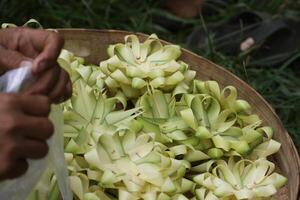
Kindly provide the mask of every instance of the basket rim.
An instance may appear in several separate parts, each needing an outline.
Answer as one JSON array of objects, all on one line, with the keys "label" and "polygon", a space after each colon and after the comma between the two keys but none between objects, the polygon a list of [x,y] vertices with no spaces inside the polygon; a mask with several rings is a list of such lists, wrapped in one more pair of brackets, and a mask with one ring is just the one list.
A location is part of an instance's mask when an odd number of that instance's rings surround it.
[{"label": "basket rim", "polygon": [[[248,89],[255,93],[263,102],[271,112],[274,117],[279,124],[283,129],[284,134],[287,140],[291,145],[292,149],[295,153],[293,155],[295,161],[297,166],[298,166],[297,171],[296,173],[299,175],[297,179],[298,191],[296,195],[299,199],[300,197],[300,158],[296,147],[291,137],[288,133],[279,117],[276,113],[274,109],[263,97],[260,93],[259,93],[247,83],[236,75],[223,67],[197,54],[189,50],[182,47],[181,48],[182,51],[206,62],[212,65],[213,65],[220,70],[230,74]],[[74,28],[57,28],[56,30],[59,32],[65,32],[78,31],[87,32],[106,33],[127,34],[135,34],[139,36],[145,37],[149,37],[149,34],[147,34],[140,32],[135,32],[122,30],[112,29],[96,29]],[[174,44],[172,43],[162,39],[160,39],[163,43],[168,44]]]}]

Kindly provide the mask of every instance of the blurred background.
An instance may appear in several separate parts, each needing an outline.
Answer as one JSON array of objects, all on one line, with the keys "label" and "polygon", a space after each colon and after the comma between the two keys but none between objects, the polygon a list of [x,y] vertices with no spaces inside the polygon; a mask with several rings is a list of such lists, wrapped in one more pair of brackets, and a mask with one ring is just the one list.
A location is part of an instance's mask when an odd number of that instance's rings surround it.
[{"label": "blurred background", "polygon": [[300,13],[300,0],[185,0],[50,0],[0,0],[0,23],[8,22],[22,25],[31,18],[35,18],[46,28],[59,28],[63,27],[103,29],[117,29],[147,33],[155,33],[161,38],[180,45],[201,55],[226,68],[243,79],[258,91],[275,109],[281,118],[286,128],[292,137],[300,153]]}]

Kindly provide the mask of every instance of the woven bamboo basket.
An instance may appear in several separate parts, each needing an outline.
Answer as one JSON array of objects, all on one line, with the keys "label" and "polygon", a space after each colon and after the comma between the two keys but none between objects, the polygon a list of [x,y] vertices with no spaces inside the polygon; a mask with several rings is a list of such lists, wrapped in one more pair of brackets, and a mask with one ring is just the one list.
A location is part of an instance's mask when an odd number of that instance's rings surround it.
[{"label": "woven bamboo basket", "polygon": [[[236,87],[240,98],[248,101],[255,111],[261,118],[264,122],[264,124],[272,127],[275,131],[274,138],[282,144],[280,151],[272,158],[277,166],[277,170],[289,179],[287,185],[279,191],[275,198],[279,200],[299,200],[300,170],[300,160],[294,144],[284,127],[282,123],[271,106],[264,100],[262,96],[258,93],[246,83],[230,72],[206,59],[187,50],[183,49],[181,59],[190,65],[193,70],[197,71],[197,78],[204,80],[215,80],[223,87],[228,85],[232,85]],[[124,31],[108,30],[73,29],[58,29],[65,39],[65,48],[71,51],[78,56],[84,57],[88,63],[99,64],[100,61],[108,58],[106,51],[109,44],[120,42],[124,42],[124,36],[132,33]],[[141,33],[136,33],[142,41],[149,36]]]}]

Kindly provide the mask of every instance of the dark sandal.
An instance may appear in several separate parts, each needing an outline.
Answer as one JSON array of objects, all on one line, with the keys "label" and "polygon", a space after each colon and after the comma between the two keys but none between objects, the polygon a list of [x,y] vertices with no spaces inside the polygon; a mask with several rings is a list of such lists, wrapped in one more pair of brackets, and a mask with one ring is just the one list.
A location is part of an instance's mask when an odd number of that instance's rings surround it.
[{"label": "dark sandal", "polygon": [[[242,12],[236,17],[231,19],[229,24],[214,28],[215,27],[208,27],[208,31],[201,27],[195,28],[188,38],[187,45],[193,49],[197,48],[197,49],[201,50],[207,47],[205,40],[208,36],[208,34],[215,34],[214,41],[214,49],[228,55],[238,55],[242,52],[240,48],[241,45],[246,39],[251,38],[254,42],[254,46],[249,50],[254,49],[251,53],[250,65],[271,66],[281,63],[295,53],[300,42],[294,29],[288,25],[284,19],[280,18],[276,19],[272,19],[270,15],[258,12]],[[242,30],[239,25],[239,20],[244,24]]]}]

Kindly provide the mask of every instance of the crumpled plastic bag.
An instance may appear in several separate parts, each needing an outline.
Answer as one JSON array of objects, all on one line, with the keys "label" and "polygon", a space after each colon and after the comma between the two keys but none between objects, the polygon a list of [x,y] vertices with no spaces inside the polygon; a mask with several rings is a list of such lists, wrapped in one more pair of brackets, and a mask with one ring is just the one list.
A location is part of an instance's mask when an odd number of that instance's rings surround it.
[{"label": "crumpled plastic bag", "polygon": [[[51,112],[49,118],[53,123],[54,127],[54,134],[47,142],[49,146],[49,153],[45,158],[38,160],[32,160],[28,159],[29,167],[28,171],[22,176],[16,179],[0,182],[0,200],[25,200],[32,191],[45,171],[50,167],[55,173],[61,194],[64,200],[72,200],[73,196],[69,185],[68,172],[64,156],[63,137],[63,114],[61,108],[56,105],[51,107]],[[7,93],[17,93],[31,84],[34,80],[32,73],[32,63],[28,61],[25,61],[21,63],[20,67],[9,71],[0,77],[0,91]]]}]

